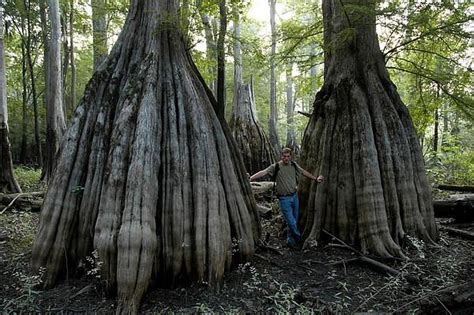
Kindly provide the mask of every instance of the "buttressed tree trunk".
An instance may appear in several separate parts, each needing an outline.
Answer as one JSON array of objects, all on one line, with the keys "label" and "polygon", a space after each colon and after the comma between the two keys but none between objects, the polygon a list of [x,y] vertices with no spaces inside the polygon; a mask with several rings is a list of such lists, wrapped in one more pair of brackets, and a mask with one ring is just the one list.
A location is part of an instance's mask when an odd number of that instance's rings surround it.
[{"label": "buttressed tree trunk", "polygon": [[5,63],[4,56],[4,10],[3,12],[4,1],[0,0],[0,192],[22,192],[17,182],[14,177],[11,149],[9,138],[8,117],[7,103]]},{"label": "buttressed tree trunk", "polygon": [[252,254],[260,233],[256,206],[241,158],[225,121],[220,121],[215,112],[216,103],[188,55],[178,25],[177,16],[178,2],[174,0],[133,0],[123,30],[110,54],[94,74],[75,113],[63,145],[57,167],[45,197],[38,234],[32,252],[32,267],[37,270],[42,266],[46,267],[43,282],[46,287],[51,286],[67,272],[72,273],[84,258],[96,249],[102,265],[101,272],[104,282],[112,293],[117,292],[119,298],[118,313],[136,313],[142,296],[151,282],[160,285],[172,285],[178,281],[191,279],[207,282],[211,285],[218,283],[227,268]]},{"label": "buttressed tree trunk", "polygon": [[269,165],[275,162],[277,155],[263,129],[257,119],[255,107],[255,103],[252,86],[249,84],[241,84],[239,93],[235,103],[232,117],[230,122],[230,126],[233,136],[236,141],[238,147],[242,153],[247,172],[251,174],[255,173],[265,168]]},{"label": "buttressed tree trunk", "polygon": [[271,145],[267,136],[259,123],[257,118],[252,86],[249,84],[243,84],[242,74],[243,70],[240,36],[240,19],[237,7],[233,13],[234,41],[234,89],[233,110],[230,122],[230,126],[234,138],[243,156],[246,169],[248,173],[252,174],[266,167],[275,161],[276,154]]},{"label": "buttressed tree trunk", "polygon": [[327,179],[325,184],[320,185],[304,180],[301,187],[303,209],[304,235],[306,241],[319,237],[323,228],[345,240],[360,245],[363,251],[385,256],[390,255],[403,256],[400,244],[406,233],[430,241],[436,239],[438,234],[434,219],[430,187],[426,175],[421,151],[410,116],[387,72],[379,46],[376,30],[375,2],[366,0],[356,1],[345,1],[323,0],[325,56],[325,82],[315,99],[314,110],[304,136],[302,151],[302,164],[315,174],[322,173]]}]

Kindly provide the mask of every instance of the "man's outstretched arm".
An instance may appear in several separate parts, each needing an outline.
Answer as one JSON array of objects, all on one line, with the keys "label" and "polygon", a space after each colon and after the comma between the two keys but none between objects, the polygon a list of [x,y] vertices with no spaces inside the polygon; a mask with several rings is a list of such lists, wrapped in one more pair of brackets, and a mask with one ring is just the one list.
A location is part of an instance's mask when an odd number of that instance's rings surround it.
[{"label": "man's outstretched arm", "polygon": [[308,172],[309,171],[303,170],[302,174],[306,177],[311,179],[314,180],[315,180],[319,183],[320,183],[324,181],[324,177],[321,175],[320,175],[317,177]]},{"label": "man's outstretched arm", "polygon": [[251,176],[250,177],[250,181],[253,181],[264,176],[268,174],[268,172],[265,168],[265,170],[262,170],[256,173]]}]

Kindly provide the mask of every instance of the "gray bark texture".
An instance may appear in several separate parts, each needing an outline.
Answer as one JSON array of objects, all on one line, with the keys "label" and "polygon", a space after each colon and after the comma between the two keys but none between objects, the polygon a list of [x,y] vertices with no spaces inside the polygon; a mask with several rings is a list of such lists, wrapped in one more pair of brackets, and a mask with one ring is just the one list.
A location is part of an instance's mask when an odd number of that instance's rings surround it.
[{"label": "gray bark texture", "polygon": [[230,126],[232,133],[237,145],[243,156],[246,169],[248,173],[253,174],[262,169],[275,162],[276,153],[270,143],[268,138],[259,122],[257,118],[252,85],[247,84],[243,84],[242,74],[243,70],[240,37],[240,29],[239,16],[238,12],[234,12],[234,89],[233,110],[230,122]]},{"label": "gray bark texture", "polygon": [[411,118],[387,72],[376,35],[375,3],[367,0],[353,1],[323,0],[325,56],[325,81],[321,90],[317,93],[312,116],[304,135],[301,158],[303,167],[313,173],[326,175],[326,182],[320,185],[303,179],[299,190],[302,196],[304,235],[306,241],[319,238],[323,229],[350,243],[360,245],[362,251],[384,256],[392,255],[403,256],[400,245],[406,233],[429,241],[437,239],[438,233],[434,218],[430,185],[427,180],[422,154]]},{"label": "gray bark texture", "polygon": [[178,25],[177,0],[149,1],[133,0],[123,30],[109,56],[100,66],[89,83],[73,117],[72,124],[65,137],[55,173],[49,185],[41,214],[39,231],[33,247],[31,265],[36,270],[45,266],[44,285],[48,288],[68,272],[72,274],[86,257],[95,249],[102,263],[101,274],[109,292],[118,294],[119,301],[117,313],[138,313],[140,300],[150,284],[166,286],[191,279],[215,285],[219,283],[226,269],[252,255],[260,233],[257,208],[246,175],[242,159],[225,122],[217,117],[214,109],[215,101],[186,51]]},{"label": "gray bark texture", "polygon": [[255,108],[255,103],[252,86],[249,84],[241,84],[239,89],[238,98],[234,104],[234,108],[230,123],[230,127],[234,138],[241,153],[244,159],[245,168],[249,174],[253,174],[265,168],[276,161],[277,154],[264,131],[257,118]]},{"label": "gray bark texture", "polygon": [[225,118],[226,97],[225,82],[225,40],[227,29],[227,17],[226,0],[219,0],[219,30],[217,42],[217,102],[218,106],[216,112],[220,118]]},{"label": "gray bark texture", "polygon": [[287,107],[286,115],[287,121],[287,128],[286,147],[291,148],[296,155],[299,151],[297,146],[294,125],[294,110],[295,104],[294,100],[292,71],[293,67],[293,63],[289,63],[286,73],[286,85]]},{"label": "gray bark texture", "polygon": [[101,63],[106,59],[108,51],[107,42],[107,25],[106,4],[107,0],[91,0],[92,12],[93,36],[93,52],[94,62],[93,67],[94,71],[97,70]]},{"label": "gray bark texture", "polygon": [[276,0],[269,0],[270,10],[271,41],[270,69],[271,73],[270,84],[270,106],[269,129],[269,138],[272,145],[275,151],[278,152],[281,150],[279,139],[277,131],[277,118],[276,77],[275,71],[276,71],[276,27],[275,23],[276,13]]},{"label": "gray bark texture", "polygon": [[61,140],[66,128],[64,113],[62,103],[63,99],[61,56],[61,28],[60,23],[59,0],[48,0],[49,4],[49,15],[51,23],[51,34],[49,44],[49,53],[44,55],[49,56],[47,76],[48,75],[46,88],[47,92],[46,113],[47,118],[46,131],[46,157],[43,172],[43,179],[47,182],[51,177],[55,167],[57,154],[59,149]]},{"label": "gray bark texture", "polygon": [[206,44],[206,54],[207,62],[210,64],[207,70],[207,75],[212,78],[208,83],[210,88],[215,96],[217,96],[217,92],[216,90],[217,86],[216,77],[217,70],[216,66],[217,60],[217,50],[216,37],[213,30],[213,26],[211,24],[211,20],[208,14],[204,13],[202,9],[202,0],[198,0],[196,3],[203,25],[205,34]]},{"label": "gray bark texture", "polygon": [[3,11],[4,1],[0,0],[0,192],[22,192],[17,182],[14,177],[10,140],[9,139],[8,116],[7,102],[5,57],[4,46],[4,9]]}]

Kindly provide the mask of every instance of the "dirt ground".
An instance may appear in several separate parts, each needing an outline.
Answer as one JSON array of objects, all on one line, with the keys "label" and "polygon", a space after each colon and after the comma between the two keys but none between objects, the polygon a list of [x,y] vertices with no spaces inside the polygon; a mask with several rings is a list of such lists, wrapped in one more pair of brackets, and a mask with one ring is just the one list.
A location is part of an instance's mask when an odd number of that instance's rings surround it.
[{"label": "dirt ground", "polygon": [[[238,266],[227,273],[220,288],[209,288],[204,284],[193,284],[171,289],[153,288],[143,297],[140,313],[169,312],[212,312],[249,313],[262,312],[347,313],[362,312],[474,314],[473,280],[474,266],[474,241],[463,240],[442,232],[438,247],[433,247],[416,240],[406,250],[409,260],[378,260],[401,272],[397,275],[388,276],[364,262],[349,260],[358,256],[333,239],[304,250],[291,249],[285,246],[283,223],[278,211],[274,210],[271,216],[263,220],[263,235],[267,246],[258,249],[252,260]],[[112,297],[107,298],[101,289],[101,282],[96,269],[92,268],[88,274],[79,279],[69,279],[46,291],[37,290],[38,277],[28,273],[30,250],[38,222],[39,214],[22,211],[8,211],[0,215],[0,309],[2,313],[26,312],[111,313],[115,311],[116,299]]]}]

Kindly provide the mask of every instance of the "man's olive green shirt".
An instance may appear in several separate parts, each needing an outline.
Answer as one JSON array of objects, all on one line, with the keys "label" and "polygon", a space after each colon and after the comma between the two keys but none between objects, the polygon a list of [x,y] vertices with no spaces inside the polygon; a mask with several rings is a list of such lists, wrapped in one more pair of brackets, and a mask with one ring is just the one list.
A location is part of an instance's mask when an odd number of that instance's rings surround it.
[{"label": "man's olive green shirt", "polygon": [[[303,169],[295,162],[290,161],[288,164],[284,164],[283,161],[278,161],[279,169],[276,180],[276,195],[283,196],[290,195],[297,191],[298,177],[303,173]],[[275,163],[265,169],[268,174],[273,178],[275,171]],[[292,165],[294,162],[295,166]]]}]

